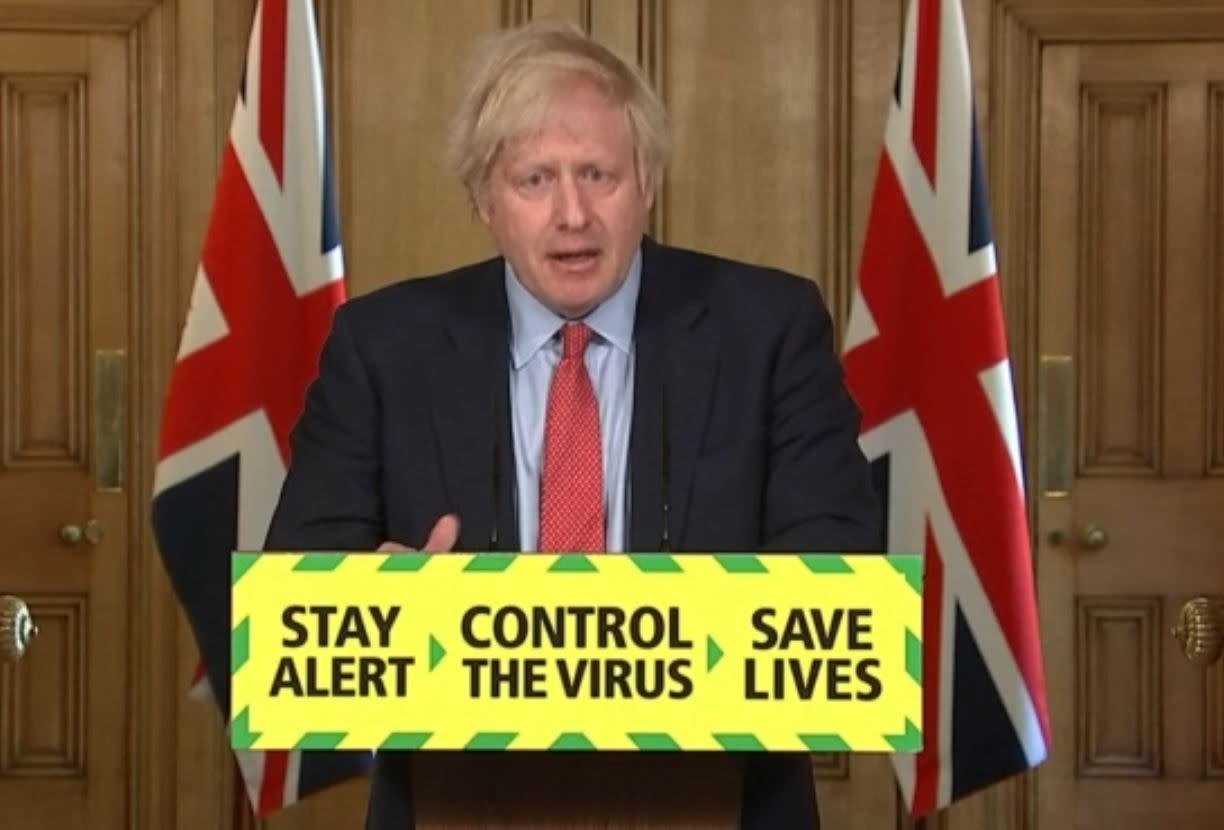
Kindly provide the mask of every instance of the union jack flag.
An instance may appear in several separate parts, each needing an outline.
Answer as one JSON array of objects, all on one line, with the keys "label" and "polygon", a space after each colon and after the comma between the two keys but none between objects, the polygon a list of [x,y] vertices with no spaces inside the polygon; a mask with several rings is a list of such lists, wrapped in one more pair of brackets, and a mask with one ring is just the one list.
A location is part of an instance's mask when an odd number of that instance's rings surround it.
[{"label": "union jack flag", "polygon": [[913,0],[908,7],[900,59],[844,347],[848,383],[864,414],[860,440],[887,513],[887,550],[923,553],[927,561],[924,615],[924,748],[919,754],[893,756],[896,777],[911,815],[922,817],[982,788],[1039,765],[1049,754],[1050,734],[1025,502],[1024,478],[992,230],[977,131],[963,12],[957,0]]},{"label": "union jack flag", "polygon": [[[229,563],[232,550],[260,550],[289,461],[289,433],[303,406],[335,308],[345,300],[344,271],[314,15],[311,0],[260,0],[256,8],[243,76],[220,169],[213,206],[164,409],[152,505],[154,530],[169,577],[192,627],[203,660],[192,685],[192,697],[214,699],[229,720]],[[252,812],[265,815],[369,768],[369,753],[319,752],[237,752],[236,760]]]}]

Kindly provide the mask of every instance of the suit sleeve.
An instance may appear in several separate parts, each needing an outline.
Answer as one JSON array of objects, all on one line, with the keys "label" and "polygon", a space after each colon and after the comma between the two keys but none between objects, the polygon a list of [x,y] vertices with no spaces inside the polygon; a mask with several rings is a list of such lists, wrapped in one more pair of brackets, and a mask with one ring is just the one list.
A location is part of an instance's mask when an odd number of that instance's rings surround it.
[{"label": "suit sleeve", "polygon": [[379,405],[377,393],[351,333],[348,309],[341,305],[334,316],[332,329],[322,349],[318,376],[308,389],[304,410],[291,435],[291,460],[265,541],[264,550],[374,550],[383,540],[384,517],[378,486],[380,476]]},{"label": "suit sleeve", "polygon": [[765,496],[764,546],[766,550],[822,552],[883,551],[884,537],[881,510],[871,483],[870,468],[858,444],[860,413],[845,384],[841,363],[835,351],[831,319],[816,284],[805,281],[784,333],[771,378],[772,403],[769,424],[769,470]]}]

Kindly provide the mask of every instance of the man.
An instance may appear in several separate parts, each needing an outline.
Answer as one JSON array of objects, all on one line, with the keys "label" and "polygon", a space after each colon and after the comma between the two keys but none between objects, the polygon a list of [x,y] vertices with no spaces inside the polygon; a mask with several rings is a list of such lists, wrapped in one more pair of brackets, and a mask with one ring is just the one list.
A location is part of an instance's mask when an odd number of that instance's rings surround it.
[{"label": "man", "polygon": [[[430,278],[404,281],[353,300],[339,309],[301,420],[293,432],[291,465],[267,540],[267,549],[339,549],[679,551],[873,551],[881,548],[881,517],[857,443],[858,412],[843,386],[828,313],[812,281],[657,243],[644,233],[668,152],[663,108],[640,74],[572,27],[534,24],[496,36],[484,49],[455,122],[451,148],[455,167],[502,256]],[[745,756],[737,784],[741,827],[777,830],[819,826],[807,755]],[[409,755],[380,755],[371,796],[369,827],[410,827],[414,808]],[[565,774],[590,761],[567,757]],[[503,771],[528,760],[502,757]],[[540,785],[572,790],[558,779]]]}]

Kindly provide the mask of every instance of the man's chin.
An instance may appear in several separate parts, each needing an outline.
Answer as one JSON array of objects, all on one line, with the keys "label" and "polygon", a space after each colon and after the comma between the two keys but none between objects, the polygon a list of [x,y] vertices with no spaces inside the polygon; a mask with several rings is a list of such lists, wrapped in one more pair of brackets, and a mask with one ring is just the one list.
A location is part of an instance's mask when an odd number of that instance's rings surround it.
[{"label": "man's chin", "polygon": [[550,291],[547,304],[555,311],[565,317],[574,318],[583,316],[591,311],[611,293],[607,279],[598,274],[593,274],[589,278],[575,279],[557,279],[553,283],[554,290]]}]

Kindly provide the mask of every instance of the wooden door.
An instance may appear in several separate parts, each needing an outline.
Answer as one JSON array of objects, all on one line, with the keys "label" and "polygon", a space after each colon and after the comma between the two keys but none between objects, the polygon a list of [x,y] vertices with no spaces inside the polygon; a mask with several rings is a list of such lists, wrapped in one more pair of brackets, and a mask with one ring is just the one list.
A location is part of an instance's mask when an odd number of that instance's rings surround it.
[{"label": "wooden door", "polygon": [[1038,783],[1040,827],[1121,830],[1219,827],[1224,808],[1224,668],[1195,666],[1185,658],[1170,633],[1184,602],[1195,595],[1224,593],[1224,44],[1116,44],[1047,46],[1042,65],[1040,188],[1041,241],[1038,286],[1041,423],[1039,576],[1055,750]]},{"label": "wooden door", "polygon": [[0,827],[107,828],[129,826],[129,742],[129,515],[124,364],[129,346],[130,219],[129,166],[132,146],[127,34],[120,32],[43,33],[7,31],[0,33],[0,392],[0,499],[4,545],[0,549],[0,591],[26,600],[40,631],[23,660],[0,670]]}]

